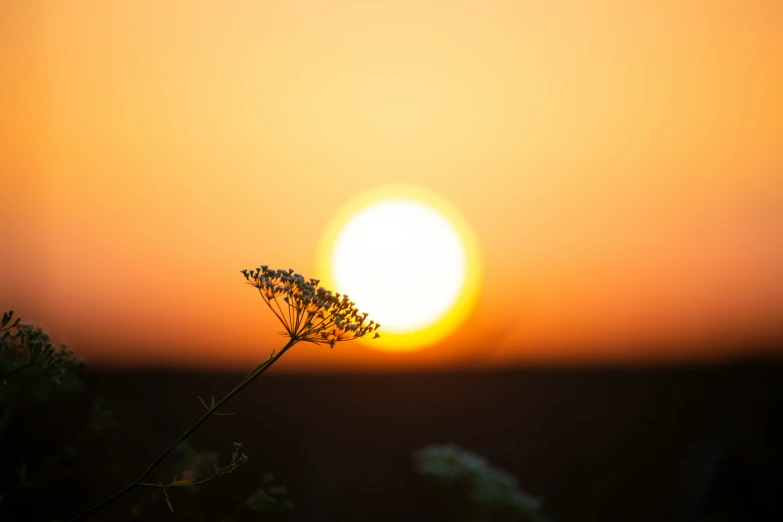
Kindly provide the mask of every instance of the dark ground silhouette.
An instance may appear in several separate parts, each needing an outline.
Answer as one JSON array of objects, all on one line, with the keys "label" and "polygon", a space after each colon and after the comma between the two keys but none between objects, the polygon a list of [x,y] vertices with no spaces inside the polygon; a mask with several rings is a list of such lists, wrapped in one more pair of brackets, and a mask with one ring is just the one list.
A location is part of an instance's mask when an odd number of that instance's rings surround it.
[{"label": "dark ground silhouette", "polygon": [[[273,370],[259,378],[226,406],[235,416],[211,418],[191,439],[196,448],[217,451],[225,462],[235,441],[242,442],[251,460],[243,469],[204,485],[196,496],[178,490],[171,493],[174,514],[160,501],[143,506],[144,520],[218,521],[229,516],[258,485],[265,471],[271,471],[289,488],[293,514],[263,518],[246,512],[239,520],[360,521],[446,520],[439,497],[414,473],[412,452],[427,444],[451,442],[483,456],[494,465],[516,476],[523,490],[544,500],[545,511],[557,522],[783,520],[783,363],[769,360],[707,366],[583,369],[534,368],[480,373],[413,373],[409,374],[285,375]],[[100,395],[113,411],[121,430],[91,443],[76,462],[63,462],[48,486],[25,490],[28,498],[3,499],[7,520],[15,520],[12,507],[26,504],[29,520],[59,511],[64,519],[125,485],[204,411],[196,396],[223,395],[241,375],[161,371],[157,372],[85,372],[88,395]],[[67,406],[53,406],[42,420],[40,412],[21,412],[2,441],[3,474],[15,457],[37,447],[55,447],[70,423],[84,422],[87,397]],[[151,498],[151,490],[136,491],[88,520],[126,520],[130,504]]]}]

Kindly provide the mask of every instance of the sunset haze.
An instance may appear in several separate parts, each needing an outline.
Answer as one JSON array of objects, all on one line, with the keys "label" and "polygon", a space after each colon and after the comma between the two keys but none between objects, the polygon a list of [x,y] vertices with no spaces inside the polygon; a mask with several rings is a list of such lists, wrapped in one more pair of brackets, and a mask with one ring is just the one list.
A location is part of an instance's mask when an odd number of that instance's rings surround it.
[{"label": "sunset haze", "polygon": [[31,2],[0,1],[0,155],[2,246],[0,261],[0,305],[43,327],[91,365],[242,367],[256,364],[282,343],[279,325],[238,271],[264,264],[318,278],[318,250],[328,221],[351,199],[388,184],[414,185],[438,195],[456,209],[473,230],[481,258],[480,287],[473,311],[448,338],[421,350],[394,354],[357,343],[329,346],[300,345],[287,354],[279,369],[354,369],[492,367],[533,362],[703,360],[743,355],[744,342],[783,342],[783,3],[778,1],[720,2],[675,1],[459,2],[213,2],[201,1]]}]

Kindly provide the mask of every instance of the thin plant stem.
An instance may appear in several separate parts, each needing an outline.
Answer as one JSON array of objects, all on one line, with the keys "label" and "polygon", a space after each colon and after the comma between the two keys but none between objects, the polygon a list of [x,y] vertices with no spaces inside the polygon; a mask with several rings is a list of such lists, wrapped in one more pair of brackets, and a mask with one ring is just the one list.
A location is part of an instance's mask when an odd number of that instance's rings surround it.
[{"label": "thin plant stem", "polygon": [[146,476],[170,454],[180,443],[186,439],[208,419],[216,410],[268,369],[275,362],[291,347],[300,339],[292,337],[278,353],[272,356],[265,362],[259,365],[246,377],[217,403],[214,408],[210,409],[164,451],[131,483],[111,496],[96,504],[72,518],[70,522],[74,522],[113,502],[136,488],[141,487]]}]

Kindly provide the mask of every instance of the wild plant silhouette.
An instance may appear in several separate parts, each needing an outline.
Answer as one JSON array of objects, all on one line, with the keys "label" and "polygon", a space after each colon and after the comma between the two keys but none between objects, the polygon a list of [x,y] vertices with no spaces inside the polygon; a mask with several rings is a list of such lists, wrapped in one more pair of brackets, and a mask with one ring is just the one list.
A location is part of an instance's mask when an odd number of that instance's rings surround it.
[{"label": "wild plant silhouette", "polygon": [[[341,295],[319,286],[320,280],[308,279],[291,269],[272,270],[264,265],[253,270],[241,270],[248,283],[257,289],[268,307],[285,328],[281,335],[287,337],[287,342],[280,350],[271,352],[266,360],[258,364],[220,400],[211,397],[209,403],[199,397],[206,410],[202,416],[144,469],[136,479],[107,498],[88,508],[71,519],[73,522],[83,518],[139,488],[151,488],[161,491],[171,509],[167,489],[180,487],[191,488],[223,475],[231,473],[247,462],[248,456],[242,451],[242,443],[235,443],[229,464],[222,467],[215,465],[212,474],[202,479],[174,477],[170,482],[150,482],[147,477],[210,417],[222,414],[218,410],[233,397],[266,371],[290,349],[298,343],[327,344],[332,348],[337,343],[358,339],[373,333],[378,337],[377,329],[381,326],[372,320],[367,321],[368,313],[361,313],[347,295]],[[262,490],[257,498],[268,500],[276,498]]]}]

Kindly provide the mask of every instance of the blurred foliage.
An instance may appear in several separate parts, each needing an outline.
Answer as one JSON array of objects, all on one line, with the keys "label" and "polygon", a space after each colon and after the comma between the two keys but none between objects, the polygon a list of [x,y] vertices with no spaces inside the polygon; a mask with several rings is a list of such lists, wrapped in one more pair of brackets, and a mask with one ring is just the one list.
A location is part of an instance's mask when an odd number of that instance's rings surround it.
[{"label": "blurred foliage", "polygon": [[280,512],[284,513],[293,511],[293,505],[291,501],[286,498],[288,493],[287,488],[277,483],[274,475],[270,473],[266,473],[263,478],[261,486],[256,489],[245,502],[247,508],[256,513],[261,513]]},{"label": "blurred foliage", "polygon": [[[94,450],[95,443],[117,427],[112,410],[106,407],[99,398],[89,402],[74,400],[85,389],[77,373],[82,366],[66,346],[56,346],[42,329],[24,323],[11,310],[4,312],[0,321],[0,520],[27,520],[33,517],[54,516],[47,502],[40,501],[48,487],[61,488],[80,457]],[[80,422],[74,423],[67,418],[75,414]],[[32,431],[30,423],[36,427]]]},{"label": "blurred foliage", "polygon": [[506,472],[491,466],[484,458],[452,444],[425,446],[414,453],[416,471],[427,479],[450,503],[448,507],[457,519],[461,519],[467,522],[543,522],[547,520],[543,513],[540,500],[534,498],[520,490],[516,478]]},{"label": "blurred foliage", "polygon": [[5,412],[34,403],[46,402],[55,396],[68,392],[82,390],[82,385],[75,372],[80,366],[73,354],[66,346],[55,346],[48,335],[42,329],[22,323],[20,318],[13,319],[13,309],[3,313],[0,329],[0,406]]},{"label": "blurred foliage", "polygon": [[279,484],[275,477],[272,473],[267,472],[264,475],[261,483],[249,496],[244,502],[240,504],[231,516],[222,518],[220,522],[238,522],[242,520],[251,520],[266,519],[271,515],[290,514],[293,510],[293,503],[287,498],[288,490],[285,486]]},{"label": "blurred foliage", "polygon": [[[75,460],[82,453],[88,449],[90,445],[106,433],[118,429],[112,410],[104,406],[101,399],[94,400],[91,413],[88,418],[86,427],[72,434],[66,441],[62,442],[60,451],[48,456],[39,450],[27,460],[23,455],[19,456],[19,462],[16,467],[22,485],[27,488],[42,488],[47,486],[53,478],[54,470],[57,465],[67,460]],[[37,462],[37,465],[27,463]]]}]

